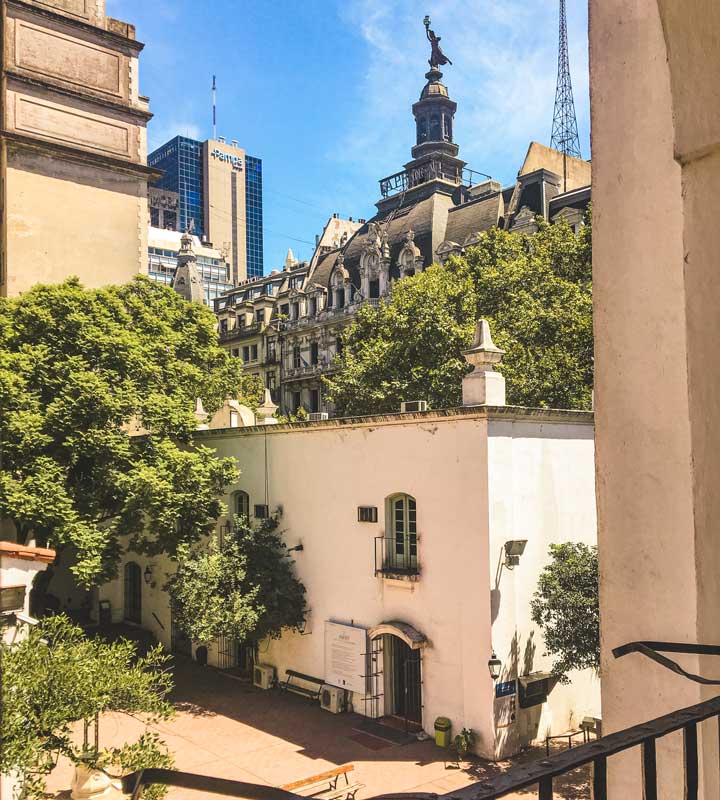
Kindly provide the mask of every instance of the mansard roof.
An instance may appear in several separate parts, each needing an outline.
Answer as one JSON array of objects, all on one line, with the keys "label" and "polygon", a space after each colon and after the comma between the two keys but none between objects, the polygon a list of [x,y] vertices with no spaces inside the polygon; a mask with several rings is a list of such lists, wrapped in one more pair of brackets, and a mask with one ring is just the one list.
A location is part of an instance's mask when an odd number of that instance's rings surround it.
[{"label": "mansard roof", "polygon": [[480,232],[487,231],[501,224],[505,214],[505,205],[502,192],[498,192],[486,197],[482,197],[462,205],[450,209],[444,240],[465,244],[469,238]]}]

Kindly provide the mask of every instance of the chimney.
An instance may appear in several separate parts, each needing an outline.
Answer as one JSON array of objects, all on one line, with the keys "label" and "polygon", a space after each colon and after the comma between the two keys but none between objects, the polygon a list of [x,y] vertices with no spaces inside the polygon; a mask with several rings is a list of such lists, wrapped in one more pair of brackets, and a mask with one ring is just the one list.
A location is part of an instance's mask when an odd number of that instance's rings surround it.
[{"label": "chimney", "polygon": [[506,404],[505,391],[505,379],[501,373],[494,371],[494,367],[500,363],[505,351],[498,348],[493,343],[488,322],[484,318],[477,321],[474,340],[471,348],[463,352],[466,361],[474,367],[473,371],[464,377],[462,385],[463,406],[487,405],[502,406]]}]

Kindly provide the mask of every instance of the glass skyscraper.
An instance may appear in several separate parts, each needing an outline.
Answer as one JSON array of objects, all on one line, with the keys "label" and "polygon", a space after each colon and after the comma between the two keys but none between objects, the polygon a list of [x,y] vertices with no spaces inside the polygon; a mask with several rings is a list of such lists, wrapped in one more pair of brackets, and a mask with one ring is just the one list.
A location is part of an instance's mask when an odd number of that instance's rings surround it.
[{"label": "glass skyscraper", "polygon": [[[201,142],[182,136],[178,135],[148,155],[148,166],[163,171],[163,176],[152,186],[175,193],[179,196],[178,221],[181,232],[193,222],[193,233],[201,239],[206,236],[215,248],[227,253],[227,258],[232,267],[232,280],[236,282],[248,278],[260,277],[264,274],[263,253],[263,197],[262,160],[246,154],[234,141],[229,145],[224,139]],[[244,171],[245,203],[237,195],[243,188],[242,171]],[[245,253],[241,252],[243,237],[245,241]],[[245,219],[240,219],[243,207],[245,211]]]},{"label": "glass skyscraper", "polygon": [[164,171],[163,177],[152,185],[156,187],[177,193],[180,197],[179,208],[179,222],[181,231],[185,230],[193,220],[194,224],[193,232],[201,238],[205,233],[204,227],[205,217],[204,213],[203,162],[203,152],[202,143],[182,136],[177,136],[148,155],[148,166]]},{"label": "glass skyscraper", "polygon": [[263,211],[262,202],[263,194],[262,171],[262,160],[251,156],[246,156],[246,206],[247,278],[254,278],[263,276]]}]

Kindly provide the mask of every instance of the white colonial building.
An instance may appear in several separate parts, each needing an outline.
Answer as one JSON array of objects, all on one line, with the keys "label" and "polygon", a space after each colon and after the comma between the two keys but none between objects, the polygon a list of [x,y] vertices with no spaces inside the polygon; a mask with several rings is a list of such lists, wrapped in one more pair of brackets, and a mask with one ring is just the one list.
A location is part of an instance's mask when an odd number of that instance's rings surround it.
[{"label": "white colonial building", "polygon": [[[288,633],[278,640],[249,643],[221,642],[209,649],[209,664],[226,668],[267,666],[280,684],[290,669],[338,688],[354,712],[413,732],[432,731],[436,716],[449,716],[455,734],[465,727],[476,731],[478,753],[494,759],[507,755],[547,735],[576,727],[585,716],[598,715],[599,683],[590,671],[572,675],[571,686],[556,685],[548,674],[552,661],[545,653],[541,634],[530,620],[530,603],[551,544],[569,541],[596,542],[592,413],[505,407],[502,377],[491,369],[501,356],[486,335],[467,356],[477,368],[465,382],[465,403],[484,397],[497,405],[467,405],[461,408],[301,423],[213,429],[197,432],[203,444],[236,459],[243,475],[227,496],[228,517],[218,521],[222,527],[237,513],[261,518],[280,508],[285,539],[295,561],[298,575],[306,587],[309,613],[303,633]],[[172,562],[126,554],[118,580],[100,589],[100,598],[110,602],[116,622],[124,619],[150,629],[168,648],[195,656],[197,648],[174,629],[167,595],[162,590]],[[488,663],[495,654],[501,663],[499,680],[492,680]]]}]

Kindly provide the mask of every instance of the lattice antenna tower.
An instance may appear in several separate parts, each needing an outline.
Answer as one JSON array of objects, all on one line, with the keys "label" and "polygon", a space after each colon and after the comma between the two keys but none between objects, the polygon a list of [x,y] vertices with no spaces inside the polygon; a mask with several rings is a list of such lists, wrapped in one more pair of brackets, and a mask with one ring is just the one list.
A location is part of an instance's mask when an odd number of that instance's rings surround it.
[{"label": "lattice antenna tower", "polygon": [[572,88],[569,62],[566,8],[566,0],[560,0],[558,69],[551,142],[551,147],[570,156],[581,158],[581,153]]}]

